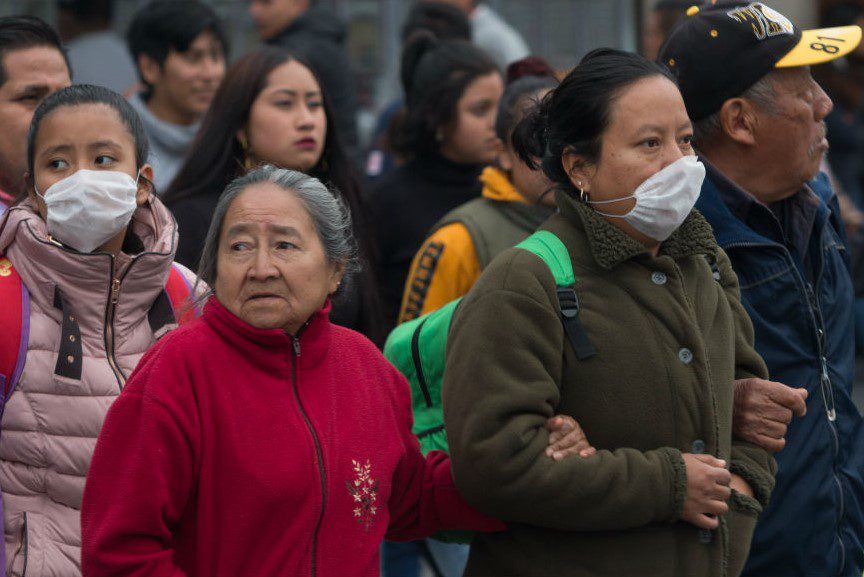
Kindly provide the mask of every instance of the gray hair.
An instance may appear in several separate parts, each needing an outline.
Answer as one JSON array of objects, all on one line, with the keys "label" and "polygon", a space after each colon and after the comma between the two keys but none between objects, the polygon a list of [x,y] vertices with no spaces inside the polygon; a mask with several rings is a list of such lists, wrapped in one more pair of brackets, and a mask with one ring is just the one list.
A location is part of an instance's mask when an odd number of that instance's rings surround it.
[{"label": "gray hair", "polygon": [[[743,93],[740,97],[754,102],[759,108],[772,115],[776,109],[774,103],[776,97],[774,77],[774,71],[763,77]],[[721,131],[720,109],[709,116],[693,124],[694,135],[694,144],[698,147],[718,135]]]},{"label": "gray hair", "polygon": [[198,272],[198,283],[204,283],[211,288],[202,295],[203,300],[211,295],[218,273],[217,267],[219,242],[226,214],[236,197],[250,186],[267,182],[274,183],[287,192],[295,194],[309,213],[328,260],[333,263],[340,263],[345,267],[340,292],[350,281],[350,277],[361,269],[356,242],[353,235],[350,210],[338,191],[329,188],[317,179],[297,171],[278,168],[271,165],[264,165],[231,182],[219,198],[205,241]]}]

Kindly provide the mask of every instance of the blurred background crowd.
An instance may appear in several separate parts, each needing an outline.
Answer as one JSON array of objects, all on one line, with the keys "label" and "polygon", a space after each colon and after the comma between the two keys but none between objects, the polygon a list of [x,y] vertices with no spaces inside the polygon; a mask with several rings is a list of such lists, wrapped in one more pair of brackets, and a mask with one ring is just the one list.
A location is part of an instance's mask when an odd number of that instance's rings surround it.
[{"label": "blurred background crowd", "polygon": [[[590,50],[601,45],[634,51],[639,47],[642,31],[651,29],[655,0],[488,0],[482,3],[497,13],[520,34],[531,54],[543,56],[558,70],[566,71]],[[398,76],[401,28],[414,0],[317,0],[319,4],[344,23],[345,40],[358,93],[358,115],[361,137],[371,138],[376,113],[400,92]],[[85,11],[88,28],[97,25],[123,35],[136,11],[147,4],[146,0],[80,0],[76,1],[36,0],[0,0],[0,15],[32,14],[58,26],[64,41],[71,41],[82,32],[64,16],[64,5]],[[233,48],[231,57],[235,59],[258,44],[260,40],[245,0],[205,0],[224,20]],[[771,4],[803,27],[815,25],[821,14],[838,2],[826,0],[782,0]]]}]

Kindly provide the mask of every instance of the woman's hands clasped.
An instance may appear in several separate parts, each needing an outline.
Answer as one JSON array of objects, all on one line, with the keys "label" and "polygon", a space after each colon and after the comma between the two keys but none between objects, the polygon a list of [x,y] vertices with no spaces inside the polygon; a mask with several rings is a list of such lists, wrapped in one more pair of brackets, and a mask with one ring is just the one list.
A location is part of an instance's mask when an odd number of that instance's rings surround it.
[{"label": "woman's hands clasped", "polygon": [[561,461],[569,456],[578,455],[583,458],[587,458],[596,454],[596,449],[590,445],[585,434],[575,419],[567,415],[556,415],[546,421],[545,427],[550,432],[549,439],[549,444],[545,452],[547,456],[557,461]]},{"label": "woman's hands clasped", "polygon": [[[687,488],[682,519],[701,529],[716,529],[719,524],[719,517],[729,512],[728,501],[733,490],[753,498],[753,491],[744,479],[728,471],[726,462],[711,455],[682,453],[686,468]],[[565,415],[556,415],[546,421],[545,426],[550,433],[548,446],[545,452],[548,457],[558,461],[577,454],[583,458],[588,458],[596,454],[596,449],[590,445],[586,435],[579,425],[572,417]]]},{"label": "woman's hands clasped", "polygon": [[[682,519],[701,529],[713,530],[719,526],[719,517],[729,512],[728,501],[733,490],[753,498],[753,491],[744,479],[728,470],[726,461],[718,459],[711,455],[682,453],[686,468],[687,488]],[[545,426],[550,433],[548,446],[545,452],[548,457],[558,461],[577,454],[583,458],[588,458],[596,454],[596,449],[590,445],[586,435],[579,425],[572,417],[565,415],[556,415],[546,421]]]},{"label": "woman's hands clasped", "polygon": [[686,465],[687,489],[682,519],[702,529],[716,529],[719,523],[718,516],[728,513],[728,506],[726,502],[731,495],[730,484],[732,480],[732,475],[726,468],[726,462],[709,455],[684,453],[682,456]]}]

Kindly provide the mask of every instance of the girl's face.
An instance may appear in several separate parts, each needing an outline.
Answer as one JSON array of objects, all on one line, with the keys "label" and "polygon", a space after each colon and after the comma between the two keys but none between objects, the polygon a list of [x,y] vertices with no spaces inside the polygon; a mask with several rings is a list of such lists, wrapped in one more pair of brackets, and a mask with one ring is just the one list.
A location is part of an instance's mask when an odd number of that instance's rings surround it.
[{"label": "girl's face", "polygon": [[290,61],[274,69],[268,77],[267,83],[252,105],[247,127],[238,132],[238,139],[246,142],[254,160],[270,163],[281,167],[307,172],[318,163],[322,154],[326,137],[327,125],[321,89],[310,70],[296,61]]},{"label": "girl's face", "polygon": [[499,148],[499,140],[495,132],[495,121],[500,100],[504,89],[501,76],[497,71],[477,78],[468,85],[457,103],[454,121],[450,127],[445,127],[441,132],[441,153],[445,158],[460,164],[490,164],[494,162]]},{"label": "girl's face", "polygon": [[[552,181],[546,176],[542,169],[533,170],[520,159],[518,155],[513,149],[511,142],[505,142],[498,157],[498,163],[502,169],[509,172],[512,183],[516,189],[528,202],[549,207],[555,207],[555,195],[551,193],[553,185]],[[514,127],[520,122],[529,108],[534,105],[548,93],[551,89],[545,89],[519,99],[517,106],[518,113],[513,122]]]},{"label": "girl's face", "polygon": [[[55,183],[81,170],[102,170],[124,172],[140,183],[136,200],[139,206],[143,205],[149,197],[152,168],[146,164],[141,170],[142,179],[138,179],[135,142],[133,137],[115,109],[106,104],[86,104],[59,107],[43,118],[36,136],[34,150],[32,182],[42,194]],[[41,216],[46,217],[45,205],[31,187],[30,193],[37,200]]]},{"label": "girl's face", "polygon": [[[43,219],[47,219],[47,209],[41,197],[35,193],[34,186],[43,195],[54,184],[82,170],[99,170],[123,172],[136,180],[138,175],[135,140],[115,109],[106,104],[94,103],[57,108],[42,119],[35,141],[33,161],[33,173],[30,177],[29,196],[34,200]],[[136,199],[137,206],[143,206],[149,198],[153,173],[151,166],[146,164],[141,168]],[[119,236],[121,246],[125,230]]]}]

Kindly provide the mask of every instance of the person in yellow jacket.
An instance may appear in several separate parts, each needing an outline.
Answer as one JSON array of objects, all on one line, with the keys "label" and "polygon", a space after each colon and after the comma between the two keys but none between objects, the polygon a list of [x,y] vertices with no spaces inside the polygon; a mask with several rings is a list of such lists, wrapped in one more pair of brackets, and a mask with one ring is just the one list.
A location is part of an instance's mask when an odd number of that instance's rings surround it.
[{"label": "person in yellow jacket", "polygon": [[558,84],[552,76],[524,76],[508,84],[500,104],[496,124],[496,131],[502,143],[496,167],[486,167],[480,178],[483,185],[482,196],[453,210],[438,222],[414,258],[407,280],[399,315],[399,323],[404,322],[435,310],[467,293],[479,277],[483,269],[499,253],[517,244],[532,233],[553,213],[555,205],[550,182],[541,170],[532,170],[516,155],[511,140],[513,131],[531,106]]}]

